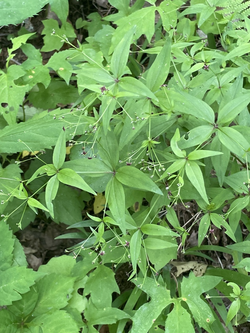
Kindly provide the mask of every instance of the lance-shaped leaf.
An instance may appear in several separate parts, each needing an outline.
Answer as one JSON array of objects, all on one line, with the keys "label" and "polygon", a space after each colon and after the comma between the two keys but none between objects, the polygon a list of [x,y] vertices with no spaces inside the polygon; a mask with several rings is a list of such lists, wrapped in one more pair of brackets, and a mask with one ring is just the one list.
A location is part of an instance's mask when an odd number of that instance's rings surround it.
[{"label": "lance-shaped leaf", "polygon": [[54,216],[53,204],[52,202],[55,198],[58,191],[59,183],[57,176],[58,175],[53,175],[55,176],[51,177],[46,186],[45,195],[45,201],[50,213],[53,218]]},{"label": "lance-shaped leaf", "polygon": [[116,99],[111,96],[105,95],[102,99],[102,103],[100,109],[100,118],[102,119],[103,127],[104,134],[107,135],[109,128],[109,123],[115,109],[116,105]]},{"label": "lance-shaped leaf", "polygon": [[217,151],[201,150],[194,150],[196,151],[192,151],[188,156],[188,160],[197,160],[212,156],[220,155],[224,153]]},{"label": "lance-shaped leaf", "polygon": [[249,148],[249,144],[247,140],[243,137],[243,135],[233,128],[231,127],[220,127],[218,131],[218,137],[222,144],[230,150],[235,154],[243,158],[246,158],[246,153]]},{"label": "lance-shaped leaf", "polygon": [[158,55],[157,56],[152,65],[149,69],[146,74],[146,84],[149,89],[154,92],[158,90],[164,83],[168,75],[169,71],[170,64],[171,46],[171,41],[168,37],[162,49]]},{"label": "lance-shaped leaf", "polygon": [[218,118],[217,122],[221,125],[232,122],[240,112],[241,112],[246,108],[250,101],[250,94],[246,92],[246,94],[240,96],[231,100],[219,110],[218,114]]},{"label": "lance-shaped leaf", "polygon": [[202,242],[205,237],[210,226],[210,217],[208,213],[201,218],[199,226],[198,235],[198,246],[200,246]]},{"label": "lance-shaped leaf", "polygon": [[138,259],[140,255],[141,247],[141,241],[142,235],[140,230],[137,230],[132,236],[130,242],[130,254],[131,258],[132,266],[134,270],[135,271],[136,271],[137,263]]},{"label": "lance-shaped leaf", "polygon": [[128,97],[129,96],[135,96],[143,98],[150,98],[153,100],[157,100],[156,96],[152,93],[150,89],[140,81],[132,77],[128,77],[128,76],[120,79],[118,83],[118,88],[119,86],[120,91],[124,91],[129,93]]},{"label": "lance-shaped leaf", "polygon": [[64,162],[66,154],[66,141],[65,130],[63,129],[60,134],[58,138],[57,142],[54,149],[53,156],[53,164],[58,171],[62,166]]},{"label": "lance-shaped leaf", "polygon": [[116,179],[120,181],[123,184],[129,187],[135,188],[148,191],[162,195],[162,192],[154,182],[145,174],[141,171],[134,167],[130,166],[125,166],[118,169],[115,175]]},{"label": "lance-shaped leaf", "polygon": [[148,332],[152,326],[154,322],[161,313],[163,309],[169,305],[172,301],[170,297],[170,292],[164,287],[160,285],[152,278],[147,277],[145,278],[138,278],[131,280],[138,288],[142,290],[149,295],[151,299],[150,302],[144,303],[135,313],[133,320],[133,324],[132,328],[131,333]]},{"label": "lance-shaped leaf", "polygon": [[105,196],[107,200],[109,208],[115,220],[119,226],[124,233],[126,229],[125,224],[125,195],[124,190],[122,185],[117,179],[113,177],[108,183],[106,187],[105,194]]},{"label": "lance-shaped leaf", "polygon": [[29,197],[27,202],[30,208],[37,214],[37,212],[35,208],[38,208],[45,211],[49,211],[48,209],[37,200],[33,198]]},{"label": "lance-shaped leaf", "polygon": [[209,123],[213,124],[214,122],[214,112],[212,108],[206,103],[200,99],[185,92],[169,91],[168,95],[174,102],[174,110],[179,112],[180,113],[193,115],[193,116],[206,121]]},{"label": "lance-shaped leaf", "polygon": [[79,175],[74,171],[70,169],[65,168],[65,169],[60,170],[58,174],[57,175],[58,180],[63,183],[71,186],[76,187],[93,194],[96,195],[95,191],[93,191],[89,185],[84,181],[80,175]]},{"label": "lance-shaped leaf", "polygon": [[117,79],[121,77],[122,75],[126,73],[126,67],[128,59],[130,49],[131,41],[132,43],[132,38],[136,29],[136,26],[135,26],[127,32],[122,38],[119,43],[116,47],[113,54],[111,59],[110,68],[112,72]]},{"label": "lance-shaped leaf", "polygon": [[175,155],[181,158],[186,156],[186,152],[181,150],[178,146],[178,142],[180,139],[180,135],[179,128],[177,128],[173,137],[172,138],[170,143],[172,151],[173,151]]},{"label": "lance-shaped leaf", "polygon": [[178,237],[179,235],[171,230],[171,229],[160,225],[152,224],[145,224],[141,227],[141,231],[145,234],[155,236],[169,236]]},{"label": "lance-shaped leaf", "polygon": [[192,161],[188,161],[185,166],[186,175],[192,184],[196,189],[199,193],[204,201],[208,204],[209,204],[208,198],[207,196],[205,187],[204,182],[203,175],[200,168],[197,163]]}]

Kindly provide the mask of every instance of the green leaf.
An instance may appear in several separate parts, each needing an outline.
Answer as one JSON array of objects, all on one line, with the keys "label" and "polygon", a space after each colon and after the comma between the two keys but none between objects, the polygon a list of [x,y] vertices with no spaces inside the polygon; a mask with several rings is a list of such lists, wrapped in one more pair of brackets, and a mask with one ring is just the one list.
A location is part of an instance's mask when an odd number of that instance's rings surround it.
[{"label": "green leaf", "polygon": [[[37,200],[33,198],[29,197],[27,202],[28,204],[31,209],[34,208],[38,208],[45,211],[49,211],[48,209]],[[36,210],[35,212],[37,213]]]},{"label": "green leaf", "polygon": [[61,333],[77,333],[79,332],[79,328],[76,322],[69,313],[63,310],[57,310],[53,312],[46,311],[48,312],[38,316],[29,323],[30,327],[34,328],[37,330],[34,332],[54,332],[58,330]]},{"label": "green leaf", "polygon": [[23,297],[19,294],[22,294],[28,292],[30,288],[35,282],[36,276],[37,278],[37,273],[25,267],[19,267],[10,267],[9,269],[0,272],[0,306],[4,306],[12,304],[13,301],[19,300]]},{"label": "green leaf", "polygon": [[54,217],[53,203],[52,202],[55,198],[58,191],[59,183],[58,178],[57,180],[57,175],[53,175],[55,176],[51,177],[46,186],[45,195],[45,199],[46,205],[52,217]]},{"label": "green leaf", "polygon": [[185,92],[179,92],[175,91],[171,90],[173,91],[169,91],[169,96],[174,102],[174,110],[177,112],[185,114],[190,114],[197,118],[202,119],[211,124],[215,123],[214,122],[214,112],[212,108],[207,104],[203,101]]},{"label": "green leaf", "polygon": [[[149,98],[153,100],[157,100],[156,96],[149,90],[149,88],[140,81],[132,77],[126,76],[127,77],[123,77],[119,80],[118,85],[120,91],[124,91],[129,93],[128,96],[135,96],[141,98]],[[119,96],[119,92],[118,95],[116,96]],[[123,95],[126,96],[126,95],[127,94]]]},{"label": "green leaf", "polygon": [[171,236],[176,237],[180,236],[178,234],[174,232],[170,229],[166,227],[160,226],[162,225],[150,224],[144,224],[141,228],[141,230],[144,234],[156,236]]},{"label": "green leaf", "polygon": [[105,135],[105,137],[108,133],[110,120],[111,120],[113,113],[115,110],[117,101],[114,98],[107,95],[104,95],[102,98],[102,103],[100,109],[100,119],[102,119],[103,127],[103,131]]},{"label": "green leaf", "polygon": [[171,148],[174,154],[179,157],[182,158],[186,156],[186,152],[181,150],[178,146],[178,142],[180,139],[180,135],[179,128],[177,128],[174,135],[171,140],[170,142]]},{"label": "green leaf", "polygon": [[91,300],[98,310],[106,307],[110,307],[112,303],[112,293],[115,292],[119,293],[119,289],[114,276],[114,272],[109,268],[103,265],[98,265],[96,269],[90,274],[88,279],[85,285],[84,292],[85,296],[89,294],[91,295]]},{"label": "green leaf", "polygon": [[9,125],[12,125],[16,123],[16,118],[19,106],[23,103],[24,98],[25,94],[28,90],[29,86],[28,85],[20,86],[15,83],[15,80],[24,75],[25,71],[21,67],[16,65],[11,65],[7,70],[7,74],[0,70],[0,113],[4,118]]},{"label": "green leaf", "polygon": [[126,229],[125,224],[125,197],[124,190],[122,185],[115,177],[111,178],[106,187],[105,194],[106,199],[108,203],[109,208],[115,220],[119,226],[124,233]]},{"label": "green leaf", "polygon": [[224,153],[217,151],[201,150],[195,150],[188,154],[188,160],[197,160],[208,157],[212,156],[221,155]]},{"label": "green leaf", "polygon": [[245,258],[238,263],[238,264],[233,266],[233,268],[243,268],[248,272],[250,272],[250,258]]},{"label": "green leaf", "polygon": [[187,310],[181,306],[180,300],[176,300],[174,304],[174,309],[168,314],[167,319],[165,323],[165,333],[170,333],[174,332],[183,333],[195,333],[194,328],[191,321],[191,317]]},{"label": "green leaf", "polygon": [[85,206],[81,198],[79,191],[61,183],[58,190],[57,194],[53,202],[54,210],[54,221],[57,223],[64,223],[68,225],[71,225],[78,221],[82,221],[82,211]]},{"label": "green leaf", "polygon": [[232,302],[228,311],[226,323],[227,324],[232,321],[232,320],[237,314],[240,309],[240,300],[239,298],[237,299]]},{"label": "green leaf", "polygon": [[191,161],[187,161],[185,168],[186,174],[188,178],[192,184],[196,189],[199,193],[204,201],[208,204],[209,204],[204,183],[203,175],[200,168],[196,162]]},{"label": "green leaf", "polygon": [[210,218],[208,213],[204,215],[200,221],[198,233],[198,246],[200,246],[205,237],[210,226]]},{"label": "green leaf", "polygon": [[126,312],[119,309],[112,307],[110,307],[96,308],[90,301],[87,307],[84,312],[84,314],[88,322],[89,331],[88,329],[88,331],[93,333],[98,331],[91,330],[91,326],[90,328],[89,325],[94,325],[113,324],[120,320],[127,318],[131,318],[130,317]]},{"label": "green leaf", "polygon": [[67,0],[49,0],[50,6],[51,6],[51,10],[56,13],[59,19],[61,20],[62,24],[65,24],[67,20],[69,9],[69,4]]},{"label": "green leaf", "polygon": [[91,193],[95,195],[96,195],[95,191],[93,191],[89,185],[74,171],[72,169],[66,168],[64,169],[62,169],[58,172],[57,177],[59,181],[67,185],[73,186],[81,189],[84,191]]},{"label": "green leaf", "polygon": [[47,62],[46,66],[48,69],[51,68],[56,71],[58,75],[64,79],[67,84],[69,84],[70,79],[72,75],[72,66],[70,63],[68,58],[73,57],[75,53],[75,50],[64,50],[59,52],[55,53],[50,57],[48,62]]},{"label": "green leaf", "polygon": [[13,257],[13,252],[15,240],[12,234],[12,232],[9,228],[8,224],[7,224],[2,220],[0,220],[0,233],[1,237],[0,248],[0,270],[3,271],[10,267],[12,263]]},{"label": "green leaf", "polygon": [[186,302],[196,322],[207,331],[213,333],[210,325],[214,320],[214,316],[212,310],[206,302],[200,298],[201,294],[213,288],[221,281],[220,277],[209,276],[195,277],[194,273],[190,272],[188,279],[184,277],[181,286],[181,299]]},{"label": "green leaf", "polygon": [[211,159],[213,166],[215,169],[219,184],[222,187],[225,177],[225,176],[230,158],[230,151],[226,146],[221,143],[218,137],[218,135],[216,135],[213,139],[212,143],[211,143],[210,147],[212,150],[216,150],[223,153],[221,154],[223,155],[216,156],[212,156]]},{"label": "green leaf", "polygon": [[234,250],[232,251],[237,251],[241,253],[243,253],[250,254],[250,241],[242,241],[244,242],[239,242],[232,245],[228,245],[227,248]]},{"label": "green leaf", "polygon": [[112,39],[112,43],[111,52],[120,41],[123,37],[131,28],[131,27],[136,26],[136,29],[134,39],[137,40],[144,33],[149,43],[155,32],[155,13],[156,7],[152,6],[149,7],[140,9],[135,11],[128,16],[125,16],[118,20],[114,22],[118,27],[116,29]]},{"label": "green leaf", "polygon": [[222,216],[215,213],[210,213],[210,218],[212,222],[216,227],[221,228],[222,225],[226,230],[226,233],[232,240],[236,242],[236,239],[234,234],[230,226],[224,219]]},{"label": "green leaf", "polygon": [[158,238],[150,237],[150,236],[144,240],[144,242],[146,249],[154,250],[161,249],[173,248],[177,248],[177,245],[174,243],[169,242]]},{"label": "green leaf", "polygon": [[38,0],[34,2],[33,0],[28,0],[18,3],[18,8],[15,0],[6,0],[1,2],[0,7],[1,14],[0,23],[1,26],[6,25],[12,24],[14,25],[23,22],[26,18],[31,17],[38,13],[49,1],[45,0]]},{"label": "green leaf", "polygon": [[167,169],[162,175],[160,178],[161,179],[166,178],[172,174],[180,170],[184,167],[186,163],[186,159],[180,159],[178,160],[177,160],[169,167]]},{"label": "green leaf", "polygon": [[75,277],[66,276],[56,273],[52,273],[45,276],[41,279],[37,281],[36,285],[36,289],[38,293],[38,300],[36,306],[32,315],[36,316],[44,314],[64,308],[67,304],[70,296],[74,289],[74,285]]},{"label": "green leaf", "polygon": [[63,129],[60,134],[58,138],[57,142],[54,149],[53,156],[53,164],[58,171],[62,166],[64,162],[66,154],[66,141],[65,130]]},{"label": "green leaf", "polygon": [[139,189],[148,191],[162,195],[164,194],[162,192],[155,183],[145,174],[141,171],[134,167],[130,166],[125,166],[118,169],[115,175],[116,179],[126,186]]},{"label": "green leaf", "polygon": [[245,138],[238,131],[231,127],[220,127],[218,131],[218,137],[221,143],[230,150],[237,155],[243,158],[246,158],[246,153],[249,148],[249,144]]},{"label": "green leaf", "polygon": [[142,238],[142,234],[141,234],[140,230],[137,230],[132,236],[130,242],[130,253],[133,270],[136,271],[138,259],[140,255]]},{"label": "green leaf", "polygon": [[147,72],[146,73],[146,84],[149,89],[153,92],[155,92],[160,89],[161,85],[163,85],[169,73],[170,64],[171,46],[171,39],[167,38],[165,43],[162,49]]},{"label": "green leaf", "polygon": [[250,52],[250,45],[248,43],[244,43],[232,49],[232,51],[231,51],[226,55],[225,60],[230,60],[234,58],[235,57],[239,57],[245,54]]},{"label": "green leaf", "polygon": [[179,140],[178,145],[180,149],[184,149],[198,145],[208,140],[211,136],[214,130],[214,127],[211,125],[202,125],[191,129],[188,133],[187,133]]},{"label": "green leaf", "polygon": [[164,287],[158,284],[153,278],[146,277],[144,278],[138,278],[131,280],[138,288],[146,293],[150,296],[150,301],[143,304],[135,313],[133,317],[133,325],[130,333],[148,332],[156,320],[163,310],[165,308],[172,302],[170,296],[170,292]]},{"label": "green leaf", "polygon": [[218,113],[218,119],[217,121],[219,125],[222,125],[227,123],[231,123],[236,117],[241,112],[247,107],[250,101],[250,94],[248,93],[247,93],[235,98],[234,98],[221,108]]},{"label": "green leaf", "polygon": [[122,75],[126,73],[126,67],[129,55],[130,47],[135,30],[136,26],[134,26],[123,36],[119,43],[115,48],[115,49],[111,58],[110,68],[116,79],[119,79]]}]

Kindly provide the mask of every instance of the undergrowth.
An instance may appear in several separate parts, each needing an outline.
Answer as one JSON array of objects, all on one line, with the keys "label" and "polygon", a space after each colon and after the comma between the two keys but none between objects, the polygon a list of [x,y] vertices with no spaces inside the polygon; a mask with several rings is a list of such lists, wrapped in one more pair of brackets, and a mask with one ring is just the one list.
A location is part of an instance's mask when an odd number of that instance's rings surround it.
[{"label": "undergrowth", "polygon": [[[40,49],[31,44],[36,34],[21,26],[17,36],[12,36],[5,67],[0,72],[0,194],[1,198],[0,215],[0,332],[58,332],[62,333],[97,332],[106,324],[111,333],[184,332],[232,333],[250,320],[250,235],[249,200],[250,118],[248,106],[250,101],[249,82],[250,68],[249,57],[250,22],[247,16],[249,1],[183,0],[143,1],[111,0],[86,18],[79,17],[74,23],[68,21],[68,1],[24,1],[20,5],[20,11],[11,9],[12,1],[8,0],[4,9],[6,14],[0,21],[1,25],[16,24],[36,13],[46,4],[45,10],[55,15],[43,20],[43,45]],[[48,220],[66,223],[70,233],[59,237],[77,238],[82,240],[64,255],[51,260],[36,271],[28,268],[23,249],[13,233],[28,226],[38,213]],[[116,278],[124,263],[129,267],[125,279],[130,282],[129,287],[119,289]],[[191,205],[196,207],[185,221],[178,213],[179,206],[188,212]],[[26,56],[21,63],[14,57],[18,50]],[[197,229],[196,244],[189,242],[192,231]],[[231,259],[220,261],[220,253]]]}]

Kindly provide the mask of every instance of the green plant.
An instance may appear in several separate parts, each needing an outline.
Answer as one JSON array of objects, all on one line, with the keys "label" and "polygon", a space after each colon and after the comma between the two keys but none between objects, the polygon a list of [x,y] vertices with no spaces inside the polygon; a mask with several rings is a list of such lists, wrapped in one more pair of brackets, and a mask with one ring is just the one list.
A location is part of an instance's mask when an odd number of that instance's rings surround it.
[{"label": "green plant", "polygon": [[[194,332],[203,328],[206,332],[233,332],[233,327],[249,321],[249,260],[244,256],[250,253],[249,238],[249,198],[250,118],[248,106],[250,101],[249,84],[249,20],[239,9],[239,2],[235,1],[234,13],[228,16],[228,2],[193,0],[188,4],[182,1],[149,1],[149,6],[143,7],[145,1],[138,0],[132,5],[127,1],[109,0],[111,14],[103,17],[96,13],[90,14],[88,22],[79,18],[76,23],[76,29],[85,29],[89,36],[81,43],[75,40],[75,30],[67,20],[68,6],[61,8],[58,1],[51,4],[62,25],[52,18],[44,22],[44,44],[41,51],[28,42],[34,35],[26,33],[12,39],[13,46],[9,49],[5,69],[0,72],[1,92],[0,132],[2,165],[0,171],[2,228],[7,233],[6,222],[13,231],[26,227],[39,211],[49,219],[66,224],[79,231],[60,236],[83,240],[71,249],[71,255],[53,259],[35,273],[25,268],[25,272],[32,277],[19,292],[22,297],[4,300],[1,305],[8,307],[0,311],[4,332],[38,331],[39,327],[45,332],[61,329],[59,325],[66,319],[71,331],[96,332],[99,325],[109,324],[110,332]],[[206,271],[197,272],[197,267],[187,276],[175,276],[171,271],[171,261],[181,257],[187,260],[191,256],[204,258],[210,265]],[[127,277],[135,286],[120,294],[114,277],[125,262],[132,265]],[[236,271],[213,267],[213,252],[232,255]],[[96,194],[105,192],[105,201],[97,213],[81,213]],[[13,239],[9,230],[8,242],[2,246],[4,255],[9,261],[8,271],[13,265]],[[195,213],[187,221],[177,214],[178,207],[183,206],[187,211],[192,203],[197,206]],[[11,59],[20,47],[28,58],[21,65],[11,64]],[[215,229],[224,233],[228,243],[224,246],[216,243]],[[197,246],[186,246],[192,229],[197,228]],[[26,169],[22,168],[24,151],[33,152]],[[47,63],[43,64],[41,52],[55,51]],[[19,266],[26,266],[20,245],[16,245],[23,258]],[[231,303],[230,309],[220,300],[226,297]],[[234,21],[241,14],[242,30]],[[68,288],[54,289],[55,284],[64,286],[64,281]],[[82,296],[78,292],[79,288],[83,289]]]}]

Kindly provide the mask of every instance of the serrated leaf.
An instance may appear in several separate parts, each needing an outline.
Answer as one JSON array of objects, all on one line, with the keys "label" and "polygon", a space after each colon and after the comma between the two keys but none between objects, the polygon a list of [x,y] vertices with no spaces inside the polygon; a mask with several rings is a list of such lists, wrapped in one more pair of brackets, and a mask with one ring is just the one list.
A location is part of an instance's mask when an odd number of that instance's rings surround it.
[{"label": "serrated leaf", "polygon": [[22,2],[18,3],[18,8],[16,5],[16,1],[14,0],[5,0],[7,1],[2,1],[0,5],[0,10],[1,14],[0,23],[1,26],[6,25],[12,24],[14,25],[20,23],[26,19],[26,18],[31,17],[38,13],[42,8],[44,6],[50,1],[46,0],[39,0],[35,1],[31,0],[26,0]]},{"label": "serrated leaf", "polygon": [[58,331],[58,332],[63,333],[77,333],[79,332],[79,328],[76,322],[69,313],[63,310],[57,310],[53,312],[54,313],[49,312],[38,316],[29,323],[32,327],[39,329],[34,332],[46,332],[50,333]]},{"label": "serrated leaf", "polygon": [[2,220],[0,220],[0,233],[1,237],[0,248],[0,271],[3,271],[10,267],[12,263],[14,246],[15,240],[10,229],[8,224]]},{"label": "serrated leaf", "polygon": [[148,294],[151,298],[150,302],[144,303],[135,313],[133,317],[133,325],[130,333],[148,332],[154,323],[154,322],[160,314],[164,308],[168,306],[172,302],[170,296],[170,292],[164,287],[158,284],[154,279],[147,277],[143,278],[136,278],[131,281],[141,290]]},{"label": "serrated leaf", "polygon": [[130,166],[125,166],[118,169],[115,175],[116,179],[120,181],[123,184],[129,187],[135,188],[148,191],[162,195],[162,192],[158,187],[148,176],[138,169],[134,167]]},{"label": "serrated leaf", "polygon": [[16,266],[0,272],[0,306],[4,306],[12,304],[12,302],[21,299],[22,297],[20,294],[28,292],[30,288],[35,282],[36,276],[37,278],[37,273],[25,267],[18,267]]},{"label": "serrated leaf", "polygon": [[115,49],[111,58],[110,68],[116,79],[119,79],[126,72],[126,68],[129,54],[131,42],[132,42],[132,38],[136,29],[135,30],[136,27],[134,26],[123,36],[119,43],[115,48]]},{"label": "serrated leaf", "polygon": [[88,279],[85,285],[84,294],[85,296],[89,294],[91,295],[91,299],[94,305],[99,309],[103,309],[103,308],[111,306],[112,302],[112,293],[115,292],[119,293],[119,289],[114,276],[114,272],[109,268],[103,265],[98,265],[95,271],[90,274]]},{"label": "serrated leaf", "polygon": [[35,316],[45,314],[48,312],[55,311],[64,308],[67,304],[70,296],[74,289],[74,285],[75,277],[71,277],[63,275],[56,273],[52,273],[45,276],[36,283],[36,289],[38,293],[38,299],[33,314]]},{"label": "serrated leaf", "polygon": [[200,168],[196,162],[191,161],[187,161],[185,168],[186,174],[188,178],[192,184],[196,189],[199,193],[204,201],[208,204],[209,204],[204,183],[203,175]]},{"label": "serrated leaf", "polygon": [[15,80],[24,75],[25,71],[21,67],[16,65],[13,65],[8,68],[7,73],[0,71],[0,113],[10,126],[16,123],[16,118],[18,111],[19,105],[23,104],[23,100],[26,92],[28,91],[29,87],[28,85],[20,86],[15,83]]},{"label": "serrated leaf", "polygon": [[72,169],[66,168],[64,169],[62,169],[58,172],[57,177],[59,181],[67,185],[73,186],[81,189],[84,191],[91,193],[95,195],[96,195],[95,191],[93,191],[89,185],[74,171]]}]

